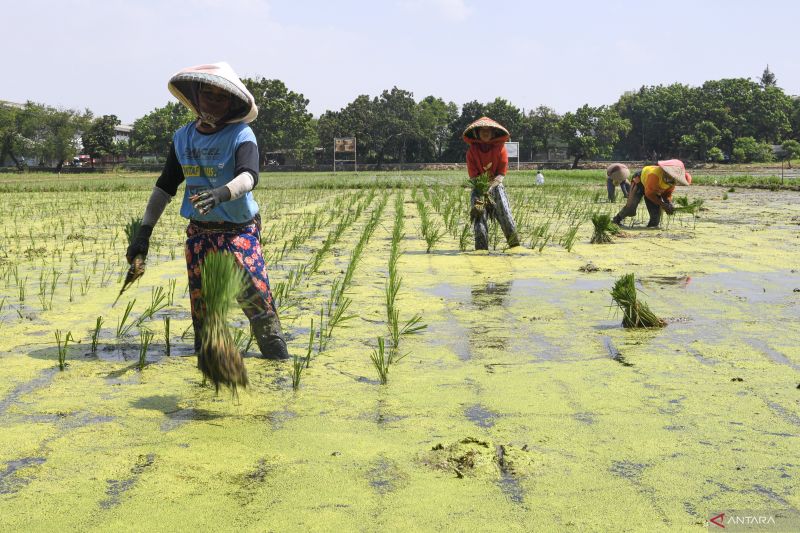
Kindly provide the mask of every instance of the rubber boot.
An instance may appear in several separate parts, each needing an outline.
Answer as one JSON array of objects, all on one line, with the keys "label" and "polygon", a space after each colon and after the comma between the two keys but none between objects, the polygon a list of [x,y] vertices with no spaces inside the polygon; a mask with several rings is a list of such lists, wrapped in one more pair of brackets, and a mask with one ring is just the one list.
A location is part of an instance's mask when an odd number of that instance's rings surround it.
[{"label": "rubber boot", "polygon": [[474,226],[475,240],[475,250],[488,250],[488,227],[485,214],[484,216],[475,221],[473,225]]},{"label": "rubber boot", "polygon": [[259,347],[262,358],[277,360],[285,360],[290,358],[285,340],[283,336],[280,320],[276,313],[273,311],[267,314],[251,320],[251,326],[254,337]]},{"label": "rubber boot", "polygon": [[496,187],[493,194],[495,201],[494,213],[495,219],[500,225],[506,239],[509,249],[520,245],[519,237],[517,233],[515,224],[508,199],[503,185],[499,183]]}]

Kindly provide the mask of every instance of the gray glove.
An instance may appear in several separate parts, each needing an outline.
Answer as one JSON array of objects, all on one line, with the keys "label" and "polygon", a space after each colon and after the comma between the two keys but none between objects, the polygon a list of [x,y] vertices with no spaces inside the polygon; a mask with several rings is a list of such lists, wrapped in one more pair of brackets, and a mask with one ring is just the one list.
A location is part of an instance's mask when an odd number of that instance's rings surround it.
[{"label": "gray glove", "polygon": [[193,207],[202,215],[206,214],[222,203],[231,200],[231,193],[227,186],[224,185],[214,189],[203,191],[190,197]]}]

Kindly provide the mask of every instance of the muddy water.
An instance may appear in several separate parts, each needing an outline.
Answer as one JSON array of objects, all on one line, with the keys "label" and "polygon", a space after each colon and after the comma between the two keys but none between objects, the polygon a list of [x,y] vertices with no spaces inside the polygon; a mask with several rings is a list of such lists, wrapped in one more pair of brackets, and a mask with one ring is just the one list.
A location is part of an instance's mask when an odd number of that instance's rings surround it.
[{"label": "muddy water", "polygon": [[[335,332],[327,350],[316,356],[296,393],[291,390],[288,364],[247,358],[251,386],[237,401],[202,384],[189,341],[179,339],[188,322],[181,251],[174,260],[164,251],[129,297],[148,302],[151,285],[178,278],[172,328],[172,356],[166,358],[160,322],[151,324],[157,335],[139,371],[137,336],[114,336],[121,309],[110,307],[118,291],[113,283],[71,303],[63,300],[33,320],[4,318],[0,349],[0,530],[69,530],[152,529],[333,530],[636,530],[646,528],[701,531],[711,513],[734,508],[799,510],[797,451],[800,447],[800,327],[800,238],[792,217],[800,216],[800,194],[740,190],[723,201],[719,190],[692,189],[707,201],[699,219],[675,219],[667,229],[643,232],[634,227],[612,245],[590,246],[590,225],[583,225],[571,254],[559,246],[508,252],[458,252],[458,242],[448,236],[427,255],[413,204],[406,204],[406,235],[398,268],[404,279],[397,303],[403,320],[419,312],[429,329],[400,343],[406,357],[390,369],[388,386],[379,385],[369,359],[377,336],[386,334],[383,292],[393,218],[391,201],[347,292],[357,316]],[[302,304],[284,317],[291,352],[305,354],[309,324],[327,300],[330,281],[345,269],[362,219],[307,284],[301,284]],[[636,273],[643,298],[669,325],[653,331],[625,331],[608,293],[615,279],[628,271]],[[54,329],[73,331],[79,341],[68,348],[67,369],[57,371]],[[98,314],[107,317],[96,356],[89,353],[90,334]],[[297,250],[295,261],[306,260],[313,248]],[[578,270],[590,261],[600,269],[594,273]],[[274,269],[273,282],[283,280],[287,270]]]}]

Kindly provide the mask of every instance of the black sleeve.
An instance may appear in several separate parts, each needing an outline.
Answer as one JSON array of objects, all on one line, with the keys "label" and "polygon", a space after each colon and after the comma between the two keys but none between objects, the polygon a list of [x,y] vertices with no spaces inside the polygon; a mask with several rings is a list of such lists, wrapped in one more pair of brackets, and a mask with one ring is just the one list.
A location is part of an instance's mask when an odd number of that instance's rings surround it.
[{"label": "black sleeve", "polygon": [[253,177],[254,182],[253,187],[254,189],[258,183],[259,175],[258,171],[259,167],[259,155],[257,146],[254,142],[248,141],[238,145],[235,154],[235,160],[234,177],[244,172],[249,172]]},{"label": "black sleeve", "polygon": [[184,174],[181,166],[178,161],[174,146],[174,144],[171,144],[169,153],[161,174],[155,185],[172,196],[176,196],[178,187],[185,179]]}]

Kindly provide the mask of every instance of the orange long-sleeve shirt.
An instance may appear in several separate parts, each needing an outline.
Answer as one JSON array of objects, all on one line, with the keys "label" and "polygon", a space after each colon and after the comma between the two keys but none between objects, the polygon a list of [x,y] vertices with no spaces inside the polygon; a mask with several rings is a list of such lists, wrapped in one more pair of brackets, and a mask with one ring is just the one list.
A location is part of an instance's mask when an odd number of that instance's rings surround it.
[{"label": "orange long-sleeve shirt", "polygon": [[660,205],[664,200],[671,201],[675,185],[671,185],[664,182],[665,171],[657,165],[643,167],[640,179],[644,186],[644,190],[645,196],[653,202]]},{"label": "orange long-sleeve shirt", "polygon": [[469,177],[474,178],[478,176],[486,170],[487,165],[491,165],[488,169],[489,176],[493,178],[499,175],[506,175],[508,167],[508,154],[503,142],[490,144],[475,142],[471,143],[466,155],[466,159]]}]

